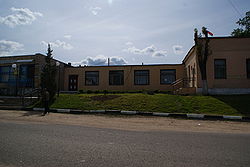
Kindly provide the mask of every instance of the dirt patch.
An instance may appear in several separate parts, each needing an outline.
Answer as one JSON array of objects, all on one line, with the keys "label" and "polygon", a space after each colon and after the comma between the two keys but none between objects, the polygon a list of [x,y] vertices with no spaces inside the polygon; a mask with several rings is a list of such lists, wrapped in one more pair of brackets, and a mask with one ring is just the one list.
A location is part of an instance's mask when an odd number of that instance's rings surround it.
[{"label": "dirt patch", "polygon": [[97,101],[103,101],[112,100],[117,98],[121,96],[118,95],[100,95],[98,96],[94,96],[90,97],[92,100]]},{"label": "dirt patch", "polygon": [[219,121],[195,120],[176,119],[164,117],[155,117],[135,116],[131,116],[119,115],[115,116],[111,115],[92,115],[88,114],[82,115],[51,113],[45,116],[41,116],[43,112],[4,110],[0,110],[0,122],[11,121],[23,123],[31,123],[52,124],[75,125],[102,128],[115,129],[137,131],[177,131],[200,132],[204,132],[227,133],[239,133],[250,134],[250,123],[248,122]]}]

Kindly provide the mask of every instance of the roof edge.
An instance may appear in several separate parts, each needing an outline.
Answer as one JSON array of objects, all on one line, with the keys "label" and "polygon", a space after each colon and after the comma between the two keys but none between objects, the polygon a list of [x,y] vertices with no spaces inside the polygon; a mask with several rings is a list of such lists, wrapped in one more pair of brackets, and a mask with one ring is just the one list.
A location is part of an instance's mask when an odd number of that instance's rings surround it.
[{"label": "roof edge", "polygon": [[11,57],[21,57],[30,56],[34,56],[38,55],[45,56],[44,54],[38,53],[34,53],[36,54],[22,55],[12,55],[4,56],[0,56],[0,58]]},{"label": "roof edge", "polygon": [[183,64],[189,57],[191,52],[194,50],[195,46],[196,45],[193,45],[188,52],[182,61]]},{"label": "roof edge", "polygon": [[[210,39],[241,39],[250,38],[250,37],[242,37],[228,36],[218,36],[214,37],[207,37]],[[200,39],[205,39],[205,37],[200,37]]]},{"label": "roof edge", "polygon": [[109,65],[95,66],[87,66],[89,65],[83,66],[70,66],[73,68],[78,68],[93,67],[120,67],[135,66],[141,66],[139,67],[146,66],[163,66],[167,65],[171,66],[175,66],[184,65],[182,64],[144,64],[142,65],[111,65],[107,66]]}]

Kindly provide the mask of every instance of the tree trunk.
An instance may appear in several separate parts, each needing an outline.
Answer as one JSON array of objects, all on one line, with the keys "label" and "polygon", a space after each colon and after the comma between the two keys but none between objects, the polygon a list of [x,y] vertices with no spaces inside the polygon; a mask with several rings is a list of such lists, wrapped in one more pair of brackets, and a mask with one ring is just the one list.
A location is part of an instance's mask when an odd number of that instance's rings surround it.
[{"label": "tree trunk", "polygon": [[207,80],[202,80],[202,94],[204,95],[208,95],[208,87]]}]

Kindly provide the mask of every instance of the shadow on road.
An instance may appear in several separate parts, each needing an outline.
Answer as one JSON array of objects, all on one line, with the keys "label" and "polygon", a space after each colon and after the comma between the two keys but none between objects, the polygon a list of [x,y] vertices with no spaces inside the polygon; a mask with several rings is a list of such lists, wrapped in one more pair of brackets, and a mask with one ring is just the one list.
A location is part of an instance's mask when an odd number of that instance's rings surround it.
[{"label": "shadow on road", "polygon": [[35,111],[27,111],[20,117],[29,116],[35,116],[35,115],[43,117],[41,116],[43,116],[43,112]]}]

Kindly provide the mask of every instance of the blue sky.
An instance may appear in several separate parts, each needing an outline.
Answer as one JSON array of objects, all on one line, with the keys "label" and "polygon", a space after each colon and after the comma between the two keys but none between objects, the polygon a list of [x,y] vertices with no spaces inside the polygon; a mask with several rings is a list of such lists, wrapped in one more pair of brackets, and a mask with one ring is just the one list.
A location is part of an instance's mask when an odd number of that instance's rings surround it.
[{"label": "blue sky", "polygon": [[[18,0],[14,1],[8,0],[0,0],[0,56],[42,53],[45,55],[48,41],[52,46],[54,59],[55,58],[65,62],[72,62],[76,65],[102,65],[107,63],[107,57],[111,58],[111,64],[151,64],[169,64],[180,63],[188,51],[193,45],[193,29],[198,27],[199,31],[203,25],[216,36],[229,36],[233,29],[238,26],[234,23],[249,10],[250,0],[212,0],[208,1],[202,0],[109,0],[74,0],[69,1],[65,0]],[[234,8],[238,9],[238,13]]]}]

